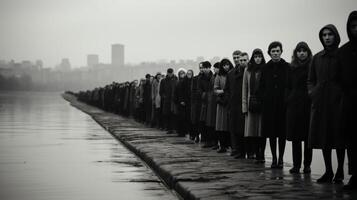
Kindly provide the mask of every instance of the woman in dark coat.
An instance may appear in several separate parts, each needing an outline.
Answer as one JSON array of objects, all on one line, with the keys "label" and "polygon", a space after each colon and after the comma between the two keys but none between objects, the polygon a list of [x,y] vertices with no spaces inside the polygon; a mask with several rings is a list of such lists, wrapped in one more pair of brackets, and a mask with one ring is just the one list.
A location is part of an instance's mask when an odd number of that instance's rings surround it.
[{"label": "woman in dark coat", "polygon": [[[269,139],[272,156],[272,163],[271,168],[283,168],[283,158],[285,149],[286,139],[286,133],[285,120],[286,116],[285,95],[289,65],[285,60],[281,58],[282,50],[282,44],[279,42],[272,42],[268,48],[268,54],[270,55],[271,59],[262,69],[260,86],[258,92],[262,99],[262,135]],[[277,138],[279,141],[279,157],[277,160],[277,154],[276,150],[277,144]]]},{"label": "woman in dark coat", "polygon": [[219,72],[220,63],[218,62],[213,65],[213,74],[211,78],[210,83],[208,95],[207,113],[206,124],[206,125],[208,128],[208,134],[211,136],[212,140],[214,146],[212,148],[213,150],[217,150],[219,148],[218,143],[218,134],[215,130],[216,124],[216,113],[217,107],[216,96],[214,93],[214,85],[215,79]]},{"label": "woman in dark coat", "polygon": [[321,51],[313,56],[312,62],[310,68],[307,82],[308,84],[308,92],[311,98],[312,103],[311,108],[311,116],[309,136],[309,143],[312,148],[322,149],[326,169],[325,174],[316,181],[320,183],[327,182],[331,182],[334,175],[332,167],[331,156],[332,149],[336,149],[337,154],[338,166],[337,172],[334,178],[334,182],[342,182],[344,175],[343,167],[345,152],[345,143],[341,128],[342,110],[342,90],[337,80],[339,69],[337,58],[337,52],[340,41],[340,36],[335,26],[330,24],[325,26],[320,30],[319,35],[320,40],[325,49]]},{"label": "woman in dark coat", "polygon": [[344,127],[343,133],[345,133],[347,138],[347,150],[349,170],[349,174],[352,175],[347,185],[344,186],[344,189],[355,190],[357,185],[356,178],[356,157],[357,137],[355,125],[355,116],[357,112],[357,78],[356,80],[357,69],[357,11],[350,12],[347,22],[347,34],[350,40],[340,48],[338,52],[338,58],[339,64],[341,71],[339,80],[341,81],[341,85],[344,93],[344,123],[343,127]]},{"label": "woman in dark coat", "polygon": [[177,128],[178,136],[183,137],[184,137],[187,132],[187,124],[186,119],[187,107],[189,103],[189,94],[186,85],[186,73],[184,69],[179,69],[178,72],[178,82],[175,88],[174,93],[174,103],[176,104],[178,112],[177,115]]},{"label": "woman in dark coat", "polygon": [[203,67],[201,62],[199,65],[199,69],[200,71],[198,75],[193,77],[191,83],[190,97],[191,101],[191,113],[190,111],[191,116],[190,118],[192,126],[190,138],[196,142],[197,144],[199,141],[199,121],[201,106],[201,93],[199,89],[199,80],[200,80],[203,73]]},{"label": "woman in dark coat", "polygon": [[262,67],[266,64],[265,59],[262,50],[258,49],[254,49],[248,67],[244,70],[242,90],[242,111],[245,116],[245,123],[244,136],[246,137],[246,141],[251,144],[250,148],[256,156],[256,163],[265,163],[265,156],[266,138],[262,136],[261,126],[262,118],[261,109],[260,111],[259,106],[254,108],[251,104],[252,99],[259,99],[257,95],[257,91],[259,87],[261,72]]},{"label": "woman in dark coat", "polygon": [[220,153],[224,153],[227,151],[229,140],[228,114],[227,100],[225,96],[224,90],[227,78],[227,75],[230,70],[233,69],[233,64],[227,59],[222,59],[220,63],[219,70],[219,72],[215,79],[214,86],[214,92],[217,97],[216,118],[216,131],[218,135],[220,147],[217,152]]},{"label": "woman in dark coat", "polygon": [[299,42],[293,52],[291,67],[289,71],[287,93],[287,140],[292,142],[293,163],[293,167],[290,171],[290,173],[300,173],[301,162],[302,158],[302,142],[304,142],[304,173],[310,173],[311,171],[310,167],[312,159],[312,149],[308,147],[308,136],[310,116],[310,105],[311,103],[307,91],[307,82],[308,68],[310,64],[312,58],[312,54],[310,49],[305,42]]},{"label": "woman in dark coat", "polygon": [[203,70],[203,74],[199,80],[199,88],[201,95],[201,106],[199,122],[201,137],[201,142],[202,142],[206,143],[201,147],[207,148],[208,147],[212,147],[213,145],[209,134],[208,133],[208,129],[206,125],[207,110],[208,102],[208,96],[210,81],[213,74],[212,73],[210,69],[211,67],[211,63],[207,61],[202,62]]}]

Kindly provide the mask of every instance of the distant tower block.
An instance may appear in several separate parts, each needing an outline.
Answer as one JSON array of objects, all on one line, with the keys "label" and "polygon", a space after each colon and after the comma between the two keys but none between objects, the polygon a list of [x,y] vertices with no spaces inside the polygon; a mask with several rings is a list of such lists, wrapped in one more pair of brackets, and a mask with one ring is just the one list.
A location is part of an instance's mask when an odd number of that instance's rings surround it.
[{"label": "distant tower block", "polygon": [[122,66],[124,66],[124,45],[120,44],[113,44],[112,47],[112,64],[111,62],[112,66],[124,67]]},{"label": "distant tower block", "polygon": [[96,54],[90,54],[88,55],[87,56],[87,66],[92,67],[99,64],[99,56]]}]

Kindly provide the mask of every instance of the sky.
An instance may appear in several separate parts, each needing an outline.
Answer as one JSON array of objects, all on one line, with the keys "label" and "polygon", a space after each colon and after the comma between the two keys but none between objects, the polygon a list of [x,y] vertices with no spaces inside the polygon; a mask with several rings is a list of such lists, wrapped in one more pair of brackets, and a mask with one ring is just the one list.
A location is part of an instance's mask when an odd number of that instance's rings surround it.
[{"label": "sky", "polygon": [[60,63],[62,58],[69,58],[73,67],[86,66],[86,54],[98,54],[101,63],[110,63],[111,51],[111,44],[120,43],[125,45],[125,62],[134,64],[148,61],[188,59],[196,59],[199,55],[209,59],[215,56],[231,58],[232,52],[237,49],[251,53],[254,48],[261,48],[265,53],[270,42],[277,40],[283,42],[283,58],[290,61],[293,49],[299,41],[307,41],[314,54],[322,49],[318,36],[319,31],[325,24],[335,24],[341,34],[341,45],[347,41],[346,26],[347,18],[350,12],[357,9],[357,0],[201,0],[74,0],[0,0],[0,60],[43,60],[45,67],[52,67]]}]

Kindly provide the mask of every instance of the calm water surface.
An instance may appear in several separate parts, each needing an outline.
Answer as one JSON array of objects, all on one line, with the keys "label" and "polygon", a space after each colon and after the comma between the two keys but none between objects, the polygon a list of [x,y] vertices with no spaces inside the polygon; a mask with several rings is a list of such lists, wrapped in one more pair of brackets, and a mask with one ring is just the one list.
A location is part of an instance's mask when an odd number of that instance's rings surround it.
[{"label": "calm water surface", "polygon": [[69,103],[62,99],[59,93],[23,92],[0,92],[0,200],[19,200],[24,199],[28,200],[83,199],[116,199],[178,199],[175,195],[165,187],[155,175],[145,165],[86,114],[69,105]]}]

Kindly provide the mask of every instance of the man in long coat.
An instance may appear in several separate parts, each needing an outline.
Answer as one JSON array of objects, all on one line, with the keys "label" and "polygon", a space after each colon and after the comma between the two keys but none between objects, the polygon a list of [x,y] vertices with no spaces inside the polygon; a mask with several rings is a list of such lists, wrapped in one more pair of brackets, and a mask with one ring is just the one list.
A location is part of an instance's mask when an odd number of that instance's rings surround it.
[{"label": "man in long coat", "polygon": [[229,116],[229,125],[231,140],[231,144],[232,150],[231,155],[237,158],[245,158],[246,152],[244,146],[244,116],[242,113],[242,88],[244,68],[240,66],[238,60],[240,56],[241,52],[237,50],[237,51],[233,52],[233,58],[235,66],[232,70],[228,72],[226,83],[224,91],[226,95],[227,93]]},{"label": "man in long coat", "polygon": [[160,94],[163,107],[162,110],[164,124],[165,128],[169,131],[166,133],[170,134],[174,132],[175,126],[175,114],[172,109],[173,99],[174,89],[177,83],[178,79],[174,74],[173,68],[169,68],[167,71],[167,76],[161,81],[159,94]]}]

